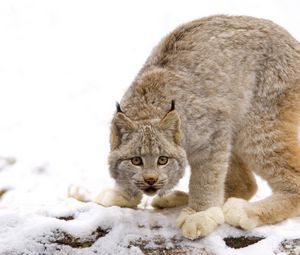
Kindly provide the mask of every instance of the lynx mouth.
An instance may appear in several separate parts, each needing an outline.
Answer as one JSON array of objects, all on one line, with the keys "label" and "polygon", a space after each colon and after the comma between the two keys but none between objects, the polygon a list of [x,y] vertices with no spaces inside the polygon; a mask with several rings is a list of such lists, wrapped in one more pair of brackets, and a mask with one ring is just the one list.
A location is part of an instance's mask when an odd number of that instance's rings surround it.
[{"label": "lynx mouth", "polygon": [[156,194],[158,190],[159,189],[157,189],[153,187],[148,187],[150,188],[143,189],[143,192],[147,195],[152,196]]}]

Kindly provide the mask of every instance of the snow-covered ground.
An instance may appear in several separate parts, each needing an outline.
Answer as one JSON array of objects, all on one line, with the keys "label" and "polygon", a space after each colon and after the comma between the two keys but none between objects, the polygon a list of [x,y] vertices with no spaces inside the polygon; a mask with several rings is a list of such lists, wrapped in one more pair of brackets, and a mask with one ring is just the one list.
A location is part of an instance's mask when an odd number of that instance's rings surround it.
[{"label": "snow-covered ground", "polygon": [[[72,185],[84,186],[92,195],[114,184],[107,171],[107,157],[109,150],[109,123],[115,108],[115,101],[119,100],[152,49],[160,38],[180,24],[196,18],[214,14],[227,14],[248,15],[270,19],[283,26],[300,41],[300,2],[291,0],[207,1],[158,1],[127,1],[29,0],[0,0],[0,190],[8,190],[0,199],[0,206],[5,208],[0,211],[0,254],[143,254],[137,247],[128,248],[132,242],[140,238],[154,241],[147,246],[155,246],[155,238],[159,235],[166,239],[166,245],[173,246],[172,237],[180,238],[180,233],[174,223],[178,210],[156,211],[149,208],[149,199],[145,198],[139,210],[123,209],[115,207],[107,209],[92,203],[81,203],[67,197],[68,188]],[[218,254],[272,254],[282,240],[300,238],[300,218],[294,218],[277,225],[259,228],[248,234],[225,225],[208,237],[195,242],[181,240],[182,244],[191,247],[204,247]],[[56,249],[57,244],[45,242],[59,231],[84,239],[92,234],[99,226],[110,231],[90,247],[82,249],[73,248],[67,245],[60,251]],[[237,250],[226,247],[222,237],[244,235],[266,236],[267,238],[253,245]],[[261,188],[256,199],[269,195],[269,190],[264,182],[260,181]],[[180,189],[187,190],[188,172],[179,185]]]}]

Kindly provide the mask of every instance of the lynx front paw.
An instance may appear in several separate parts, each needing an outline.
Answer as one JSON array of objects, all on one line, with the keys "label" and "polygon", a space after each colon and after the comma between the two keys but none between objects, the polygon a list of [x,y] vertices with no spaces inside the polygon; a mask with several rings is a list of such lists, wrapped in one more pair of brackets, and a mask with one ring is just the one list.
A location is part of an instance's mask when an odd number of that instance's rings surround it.
[{"label": "lynx front paw", "polygon": [[162,197],[157,197],[153,199],[152,203],[152,207],[160,209],[165,208],[172,208],[174,207],[186,205],[188,202],[188,194],[184,192],[180,191],[174,191]]},{"label": "lynx front paw", "polygon": [[82,202],[86,202],[90,201],[90,199],[88,191],[82,187],[74,185],[70,185],[68,188],[68,196],[76,199],[77,200]]},{"label": "lynx front paw", "polygon": [[236,227],[240,227],[246,230],[249,230],[261,225],[258,216],[254,215],[250,216],[246,209],[248,202],[245,200],[237,198],[231,198],[227,200],[228,201],[224,204],[223,209],[224,215],[226,223]]},{"label": "lynx front paw", "polygon": [[221,208],[217,207],[212,207],[204,211],[197,212],[190,208],[187,208],[183,210],[177,219],[176,223],[177,227],[181,228],[182,232],[185,237],[193,240],[200,237],[205,236],[209,234],[220,224],[224,223],[224,218],[223,213]]},{"label": "lynx front paw", "polygon": [[107,189],[103,191],[94,199],[93,198],[93,202],[100,204],[106,207],[116,206],[133,208],[137,206],[140,202],[142,198],[142,194],[140,194],[134,197],[129,197],[125,195],[122,191],[113,189]]}]

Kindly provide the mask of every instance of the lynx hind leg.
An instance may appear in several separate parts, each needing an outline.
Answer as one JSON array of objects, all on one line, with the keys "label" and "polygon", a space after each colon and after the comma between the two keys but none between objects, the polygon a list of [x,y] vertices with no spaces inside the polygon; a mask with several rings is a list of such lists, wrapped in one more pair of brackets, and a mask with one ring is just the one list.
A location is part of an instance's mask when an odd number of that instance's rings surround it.
[{"label": "lynx hind leg", "polygon": [[258,116],[259,118],[254,126],[248,128],[244,137],[252,137],[246,140],[242,152],[258,175],[267,180],[273,191],[272,195],[260,201],[252,203],[239,199],[229,199],[225,204],[223,209],[226,222],[234,226],[238,226],[247,229],[251,229],[257,226],[276,223],[288,218],[296,216],[300,214],[300,151],[298,139],[298,128],[300,112],[300,83],[282,95],[282,101],[277,104],[278,108],[272,111],[278,112],[277,119],[266,119],[262,116]]},{"label": "lynx hind leg", "polygon": [[264,159],[259,161],[256,168],[257,173],[267,180],[273,191],[273,194],[269,197],[260,201],[251,203],[243,199],[233,198],[228,199],[223,208],[226,223],[248,230],[265,224],[273,224],[288,218],[296,216],[300,213],[300,167],[298,170],[288,163],[289,159],[285,158],[284,152],[274,152],[272,153],[263,153]]},{"label": "lynx hind leg", "polygon": [[154,198],[151,205],[152,205],[152,207],[159,209],[167,208],[171,208],[176,207],[183,206],[188,204],[188,193],[180,191],[174,191],[169,193],[164,196],[160,197],[158,196]]},{"label": "lynx hind leg", "polygon": [[248,200],[255,194],[257,190],[257,186],[256,181],[254,174],[250,171],[238,156],[232,153],[225,183],[225,202],[228,198],[233,197],[242,198],[246,200]]},{"label": "lynx hind leg", "polygon": [[122,191],[118,189],[107,189],[103,191],[93,199],[93,202],[97,203],[103,206],[108,207],[115,206],[132,208],[136,207],[141,201],[142,197],[142,195],[140,192],[138,195],[131,197]]},{"label": "lynx hind leg", "polygon": [[226,223],[236,227],[240,227],[246,230],[250,230],[256,227],[267,224],[274,224],[291,217],[294,217],[300,214],[300,202],[299,195],[278,194],[274,194],[269,197],[258,202],[250,203],[245,200],[236,198],[230,198],[224,205],[223,210]]},{"label": "lynx hind leg", "polygon": [[252,216],[249,212],[249,215],[247,209],[248,208],[254,205],[249,204],[246,200],[232,197],[234,198],[229,198],[223,207],[223,211],[226,223],[236,227],[240,227],[246,230],[249,230],[261,225],[261,222],[258,215],[255,214],[255,212]]}]

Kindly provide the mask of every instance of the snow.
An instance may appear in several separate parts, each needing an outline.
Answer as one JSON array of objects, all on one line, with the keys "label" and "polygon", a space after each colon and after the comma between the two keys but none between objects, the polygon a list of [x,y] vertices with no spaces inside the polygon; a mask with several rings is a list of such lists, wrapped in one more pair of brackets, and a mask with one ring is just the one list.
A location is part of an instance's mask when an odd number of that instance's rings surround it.
[{"label": "snow", "polygon": [[[66,197],[70,185],[84,186],[92,196],[113,185],[107,169],[107,158],[109,150],[109,123],[115,108],[115,101],[119,100],[155,44],[167,33],[182,23],[196,18],[219,13],[256,16],[270,19],[281,25],[300,41],[299,23],[299,1],[268,0],[226,1],[158,1],[119,1],[39,0],[1,0],[0,6],[0,189],[7,189],[0,202],[0,254],[93,254],[97,250],[99,254],[143,254],[138,247],[128,248],[129,242],[142,238],[153,240],[158,235],[168,238],[181,235],[174,222],[179,209],[158,211],[149,208],[150,199],[145,197],[138,210],[102,207],[92,203],[82,203]],[[245,235],[243,231],[224,225],[209,236],[194,243],[184,239],[181,243],[189,246],[206,247],[219,254],[272,254],[282,240],[299,238],[300,218],[294,218],[273,226],[260,227],[246,235],[261,235],[267,238],[253,245],[237,250],[226,247],[223,237]],[[111,229],[109,233],[95,242],[91,247],[79,250],[65,245],[61,251],[56,250],[55,244],[42,245],[58,229],[82,238],[91,234],[98,226]],[[260,199],[271,193],[264,181],[259,180],[260,190],[255,199]],[[188,172],[179,185],[180,190],[187,190]],[[55,217],[74,216],[74,220],[60,220]],[[156,224],[163,227],[152,229]]]},{"label": "snow", "polygon": [[[140,250],[133,247],[129,249],[127,245],[141,238],[143,240],[154,240],[159,235],[169,240],[175,237],[180,240],[181,238],[180,232],[175,226],[175,220],[178,209],[162,210],[158,211],[151,209],[141,209],[136,210],[116,207],[104,208],[92,203],[82,203],[70,198],[52,205],[40,206],[34,210],[21,208],[12,210],[10,209],[0,211],[0,246],[1,254],[40,254],[46,252],[42,254],[94,254],[94,250],[99,252],[96,254],[142,254]],[[182,239],[181,245],[189,247],[206,247],[218,254],[230,255],[235,254],[273,254],[279,243],[285,239],[291,239],[299,237],[297,234],[300,223],[300,218],[295,218],[273,226],[269,226],[261,227],[249,232],[245,232],[226,225],[221,226],[212,234],[200,241],[194,242],[186,239]],[[109,229],[109,233],[105,236],[97,240],[91,247],[78,250],[69,246],[63,246],[60,250],[56,250],[55,243],[48,242],[57,229],[61,230],[79,238],[84,238],[89,235],[99,226],[104,229]],[[267,238],[257,243],[238,250],[227,247],[222,239],[229,236],[243,236],[263,236]],[[59,217],[73,216],[75,219],[69,220],[58,219]],[[173,247],[172,242],[166,241],[166,247]],[[149,248],[157,246],[151,241],[147,246]]]}]

